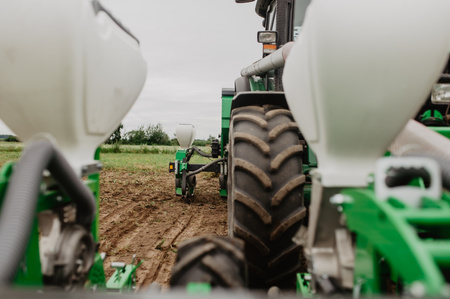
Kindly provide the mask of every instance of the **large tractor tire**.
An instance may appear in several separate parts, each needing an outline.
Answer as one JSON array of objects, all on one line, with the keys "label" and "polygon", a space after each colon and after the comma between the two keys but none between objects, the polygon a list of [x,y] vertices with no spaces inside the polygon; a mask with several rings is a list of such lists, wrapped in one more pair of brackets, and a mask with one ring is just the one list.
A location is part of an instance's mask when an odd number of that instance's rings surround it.
[{"label": "large tractor tire", "polygon": [[241,238],[245,243],[245,254],[248,265],[249,277],[249,286],[253,288],[268,288],[272,286],[277,286],[283,288],[290,288],[295,286],[295,275],[304,264],[301,259],[301,247],[292,242],[292,238],[298,230],[306,214],[306,209],[303,202],[303,188],[305,180],[302,170],[302,156],[303,148],[299,140],[299,130],[289,110],[271,106],[263,107],[249,106],[234,109],[231,116],[230,131],[228,197],[228,227],[230,236]]},{"label": "large tractor tire", "polygon": [[247,274],[242,240],[232,238],[216,236],[207,236],[205,237],[198,237],[184,242],[178,250],[176,263],[172,270],[170,285],[173,287],[185,287],[189,282],[208,283],[213,287],[232,288],[238,289],[247,287]]}]

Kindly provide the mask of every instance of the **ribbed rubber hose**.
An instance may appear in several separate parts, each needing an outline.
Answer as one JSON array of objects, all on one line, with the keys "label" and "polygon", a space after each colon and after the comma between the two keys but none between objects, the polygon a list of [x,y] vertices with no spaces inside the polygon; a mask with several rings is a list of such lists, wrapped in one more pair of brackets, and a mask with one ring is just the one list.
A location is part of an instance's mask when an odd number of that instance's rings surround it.
[{"label": "ribbed rubber hose", "polygon": [[211,158],[212,156],[212,154],[208,154],[202,151],[202,150],[195,146],[192,146],[193,149],[199,154],[204,157]]},{"label": "ribbed rubber hose", "polygon": [[47,140],[40,140],[33,143],[25,149],[11,176],[0,213],[0,287],[9,285],[15,276],[28,244],[36,212],[36,208],[39,196],[42,179],[42,174],[45,169],[49,170],[53,177],[59,184],[63,190],[77,205],[77,222],[89,230],[96,213],[96,201],[91,191],[85,186],[59,151]]}]

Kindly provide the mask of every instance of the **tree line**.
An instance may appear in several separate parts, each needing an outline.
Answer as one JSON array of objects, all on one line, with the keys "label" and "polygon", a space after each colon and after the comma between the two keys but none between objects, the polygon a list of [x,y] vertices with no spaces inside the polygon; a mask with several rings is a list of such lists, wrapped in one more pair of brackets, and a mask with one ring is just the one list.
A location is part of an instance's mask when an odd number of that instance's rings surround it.
[{"label": "tree line", "polygon": [[[140,145],[144,144],[147,145],[160,145],[177,146],[178,144],[176,137],[169,138],[168,134],[164,131],[163,126],[159,123],[155,125],[151,124],[146,125],[141,125],[136,129],[122,134],[123,126],[122,122],[105,143],[110,144],[114,144],[121,143],[119,144]],[[211,143],[212,138],[211,134],[207,140],[199,140],[197,138],[194,142],[194,145],[199,146],[205,146]]]},{"label": "tree line", "polygon": [[[145,125],[141,125],[135,130],[128,132],[122,132],[123,128],[122,122],[105,142],[107,144],[118,144],[141,145],[160,145],[177,146],[178,144],[176,137],[170,138],[166,132],[165,132],[161,123],[155,124],[157,125],[150,124],[146,126]],[[210,135],[208,139],[204,140],[200,139],[196,139],[193,144],[197,146],[207,146],[211,144],[211,140],[215,138]],[[11,135],[2,141],[13,142],[19,142],[16,136]]]}]

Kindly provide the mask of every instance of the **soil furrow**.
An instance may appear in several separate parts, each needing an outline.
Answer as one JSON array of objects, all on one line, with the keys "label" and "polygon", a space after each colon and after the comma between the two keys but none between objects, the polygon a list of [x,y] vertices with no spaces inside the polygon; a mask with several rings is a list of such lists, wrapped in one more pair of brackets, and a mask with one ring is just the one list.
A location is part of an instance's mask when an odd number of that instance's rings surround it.
[{"label": "soil furrow", "polygon": [[137,261],[144,260],[137,272],[137,285],[143,288],[155,281],[167,288],[169,283],[170,273],[176,258],[177,245],[184,240],[197,236],[209,234],[227,235],[227,220],[226,200],[219,197],[218,190],[218,178],[210,174],[202,174],[197,176],[198,181],[196,194],[192,199],[192,204],[188,205],[174,194],[174,177],[163,173],[148,177],[141,172],[125,172],[105,170],[102,173],[102,184],[100,214],[100,251],[107,253],[105,267],[107,278],[114,272],[109,266],[112,261],[131,262],[133,254],[136,254]]}]

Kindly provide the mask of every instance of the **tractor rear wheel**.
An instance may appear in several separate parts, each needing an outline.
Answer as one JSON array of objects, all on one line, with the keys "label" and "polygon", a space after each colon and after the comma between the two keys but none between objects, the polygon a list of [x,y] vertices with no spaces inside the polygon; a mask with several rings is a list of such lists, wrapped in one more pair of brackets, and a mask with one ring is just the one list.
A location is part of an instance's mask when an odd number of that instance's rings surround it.
[{"label": "tractor rear wheel", "polygon": [[235,288],[242,288],[246,287],[247,275],[242,240],[233,238],[216,236],[207,236],[205,237],[198,237],[184,242],[178,249],[176,263],[172,270],[170,285],[174,287],[186,286],[189,282],[209,283],[212,287]]},{"label": "tractor rear wheel", "polygon": [[229,236],[241,238],[245,243],[245,254],[248,265],[249,277],[249,286],[253,288],[267,288],[273,286],[288,288],[295,286],[295,275],[302,266],[300,246],[292,242],[292,238],[298,230],[306,213],[303,201],[303,188],[305,180],[302,170],[302,156],[303,148],[299,140],[299,130],[289,110],[271,106],[249,106],[234,109],[231,116],[229,158],[228,204]]}]

